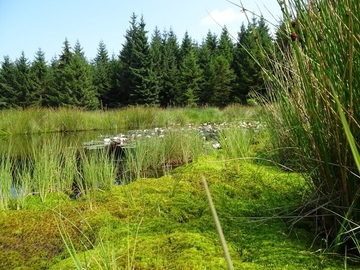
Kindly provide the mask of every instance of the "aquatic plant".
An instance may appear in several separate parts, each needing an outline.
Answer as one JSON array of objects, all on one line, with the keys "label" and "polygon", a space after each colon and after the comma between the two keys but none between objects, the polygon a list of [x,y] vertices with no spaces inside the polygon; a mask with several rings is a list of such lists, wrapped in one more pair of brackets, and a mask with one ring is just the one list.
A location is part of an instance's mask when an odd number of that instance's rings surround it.
[{"label": "aquatic plant", "polygon": [[13,196],[12,191],[12,187],[13,185],[11,167],[12,167],[9,155],[10,149],[9,152],[0,157],[0,210],[5,210],[9,209],[9,205],[11,200]]}]

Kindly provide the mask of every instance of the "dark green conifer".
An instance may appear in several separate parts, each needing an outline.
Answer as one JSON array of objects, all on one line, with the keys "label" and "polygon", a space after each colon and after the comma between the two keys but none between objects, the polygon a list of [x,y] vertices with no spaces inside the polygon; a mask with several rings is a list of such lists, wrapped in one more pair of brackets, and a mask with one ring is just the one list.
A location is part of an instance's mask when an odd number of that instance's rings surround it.
[{"label": "dark green conifer", "polygon": [[72,70],[70,66],[73,56],[72,49],[71,49],[69,41],[65,38],[63,49],[57,61],[52,63],[53,65],[53,70],[55,78],[53,87],[52,96],[52,102],[55,102],[55,99],[58,106],[77,106],[75,98],[72,84],[73,80],[73,74]]},{"label": "dark green conifer", "polygon": [[73,104],[70,104],[76,106],[88,109],[95,109],[99,107],[99,102],[97,96],[96,90],[93,84],[92,79],[91,69],[89,64],[85,57],[79,41],[77,41],[74,48],[74,52],[73,56],[70,61],[69,70],[72,74],[69,74],[72,97]]},{"label": "dark green conifer", "polygon": [[30,96],[30,75],[29,77],[30,65],[28,60],[25,56],[24,52],[22,52],[20,57],[15,61],[15,82],[14,89],[16,93],[17,99],[17,105],[18,105],[24,108],[29,106],[30,104],[29,100]]},{"label": "dark green conifer", "polygon": [[215,52],[218,48],[218,40],[217,35],[209,30],[206,36],[205,41],[202,46],[203,48],[204,46],[212,53],[210,54],[215,54]]},{"label": "dark green conifer", "polygon": [[133,64],[134,53],[135,49],[135,41],[138,34],[137,16],[133,13],[131,17],[130,28],[126,32],[125,38],[125,42],[120,53],[120,58],[122,70],[121,69],[120,86],[117,90],[120,92],[116,94],[117,99],[118,97],[117,103],[121,106],[125,106],[129,104],[130,100],[130,92],[132,92],[135,87],[134,82],[132,77],[132,73],[131,68]]},{"label": "dark green conifer", "polygon": [[59,82],[59,67],[60,63],[59,59],[55,56],[50,60],[50,65],[48,71],[48,91],[46,91],[43,95],[43,106],[50,107],[58,107],[62,105],[62,96],[58,82]]},{"label": "dark green conifer", "polygon": [[8,108],[15,107],[17,102],[17,94],[15,90],[15,77],[16,69],[14,64],[10,59],[8,56],[4,56],[4,59],[1,64],[0,73],[0,109],[4,109]]},{"label": "dark green conifer", "polygon": [[132,105],[140,104],[141,105],[158,105],[158,89],[155,82],[156,78],[154,74],[151,69],[150,50],[145,28],[146,25],[142,17],[141,17],[133,42],[134,45],[131,57],[132,59],[131,64],[129,67],[129,75],[130,75],[129,79],[132,83],[132,88],[130,88],[130,98],[129,103]]},{"label": "dark green conifer", "polygon": [[253,18],[252,23],[250,23],[246,29],[244,25],[242,25],[239,33],[234,56],[233,66],[236,76],[236,81],[233,99],[245,103],[249,93],[254,92],[260,94],[265,94],[265,87],[262,70],[268,63],[268,55],[272,49],[272,42],[269,30],[263,18],[261,17],[259,21]]},{"label": "dark green conifer", "polygon": [[230,64],[224,55],[218,55],[213,61],[213,76],[211,80],[212,84],[212,88],[213,92],[211,98],[211,103],[209,104],[219,107],[224,107],[230,103],[233,102],[231,98],[232,98],[233,85],[235,78],[234,72],[231,68]]},{"label": "dark green conifer", "polygon": [[32,63],[30,67],[30,87],[29,100],[29,104],[33,106],[47,106],[49,102],[45,99],[49,91],[49,68],[46,63],[45,57],[45,53],[39,48],[35,55],[35,59]]},{"label": "dark green conifer", "polygon": [[111,78],[110,65],[110,61],[106,47],[103,41],[101,39],[98,49],[97,54],[94,60],[94,76],[93,81],[95,89],[97,93],[102,106],[107,107],[112,103],[111,86]]},{"label": "dark green conifer", "polygon": [[234,45],[226,27],[224,27],[221,34],[218,49],[218,54],[223,55],[228,62],[228,63],[232,63],[234,55]]},{"label": "dark green conifer", "polygon": [[194,50],[190,50],[188,54],[183,58],[180,69],[180,75],[181,91],[180,95],[176,97],[176,105],[185,106],[193,106],[197,105],[199,98],[199,93],[201,88],[202,80],[202,72],[198,63]]},{"label": "dark green conifer", "polygon": [[189,51],[193,51],[194,47],[194,46],[193,42],[188,33],[188,31],[186,31],[182,40],[181,46],[180,49],[180,55],[179,53],[180,59],[179,57],[180,64],[186,56],[191,52]]},{"label": "dark green conifer", "polygon": [[163,68],[162,77],[162,84],[160,88],[159,96],[160,104],[163,107],[176,105],[176,98],[181,94],[179,78],[179,61],[178,63],[179,55],[179,45],[175,34],[171,28],[168,32],[164,32],[162,40],[162,70]]},{"label": "dark green conifer", "polygon": [[159,96],[163,86],[163,66],[162,64],[163,60],[163,56],[162,54],[163,50],[163,46],[161,34],[157,27],[156,27],[153,33],[150,45],[150,63],[152,75],[154,76],[154,88],[157,93],[158,99],[158,104],[160,104],[160,100]]},{"label": "dark green conifer", "polygon": [[107,105],[111,108],[118,108],[123,106],[128,103],[124,103],[124,98],[122,95],[123,91],[121,91],[122,87],[123,77],[123,72],[122,63],[119,58],[119,57],[114,54],[113,54],[111,58],[109,63],[110,71],[110,85],[111,83],[110,91],[108,95],[109,104]]}]

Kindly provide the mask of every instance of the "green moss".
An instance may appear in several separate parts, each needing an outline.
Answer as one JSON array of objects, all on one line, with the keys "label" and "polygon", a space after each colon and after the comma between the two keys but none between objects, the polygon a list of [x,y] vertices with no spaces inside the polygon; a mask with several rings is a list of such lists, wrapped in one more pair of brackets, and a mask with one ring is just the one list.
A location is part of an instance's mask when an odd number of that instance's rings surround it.
[{"label": "green moss", "polygon": [[115,186],[110,191],[94,193],[90,197],[75,201],[60,196],[51,195],[41,209],[36,197],[30,199],[25,210],[1,212],[0,221],[0,267],[40,269],[44,268],[59,269],[75,269],[72,260],[68,255],[59,233],[58,225],[63,224],[73,243],[80,259],[87,269],[119,268],[138,269],[227,269],[225,260],[210,211],[201,179],[202,173],[206,177],[224,231],[235,269],[342,269],[342,263],[320,253],[315,253],[310,248],[314,236],[311,232],[302,228],[294,228],[290,234],[285,220],[275,217],[280,210],[284,212],[287,206],[299,204],[306,189],[305,180],[298,175],[285,172],[273,167],[263,166],[243,161],[224,162],[220,156],[203,156],[196,162],[175,169],[170,175],[155,179],[140,179],[127,185]]}]

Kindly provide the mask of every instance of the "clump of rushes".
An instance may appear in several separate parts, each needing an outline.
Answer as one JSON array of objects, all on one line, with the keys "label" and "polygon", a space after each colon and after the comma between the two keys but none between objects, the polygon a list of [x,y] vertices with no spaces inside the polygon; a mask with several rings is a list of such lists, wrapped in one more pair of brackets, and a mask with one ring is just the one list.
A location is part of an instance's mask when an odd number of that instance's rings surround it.
[{"label": "clump of rushes", "polygon": [[232,159],[249,157],[250,153],[251,145],[256,135],[254,129],[242,129],[237,126],[232,126],[227,129],[223,129],[219,134],[219,140],[221,147],[224,151],[225,155],[227,159]]},{"label": "clump of rushes", "polygon": [[45,201],[48,194],[54,192],[60,192],[69,188],[71,185],[70,179],[66,179],[62,177],[62,169],[64,160],[62,155],[64,147],[61,140],[52,140],[50,137],[49,140],[45,140],[40,146],[35,143],[32,144],[33,151],[31,156],[27,162],[30,166],[26,167],[30,170],[27,174],[32,176],[31,179],[32,183],[33,191],[41,197],[41,201]]},{"label": "clump of rushes", "polygon": [[125,156],[124,166],[122,169],[121,182],[128,182],[141,177],[151,177],[166,174],[169,170],[197,159],[202,152],[203,148],[203,142],[196,130],[174,130],[166,132],[165,136],[156,136],[148,138],[137,139],[134,146],[124,148]]},{"label": "clump of rushes", "polygon": [[336,251],[344,250],[359,253],[358,239],[360,234],[359,172],[356,166],[337,106],[340,105],[356,143],[360,142],[360,109],[358,105],[360,101],[360,6],[358,1],[319,1],[292,0],[282,3],[284,21],[278,32],[278,47],[281,53],[280,60],[273,61],[273,70],[269,74],[268,88],[272,100],[267,105],[270,112],[267,123],[272,134],[272,141],[282,161],[296,161],[301,169],[308,173],[316,193],[314,213],[323,217],[316,219],[326,241]]},{"label": "clump of rushes", "polygon": [[8,154],[3,154],[0,158],[0,210],[5,210],[9,209],[9,205],[12,198],[13,197],[12,192],[12,179],[11,166],[11,162],[9,157]]}]

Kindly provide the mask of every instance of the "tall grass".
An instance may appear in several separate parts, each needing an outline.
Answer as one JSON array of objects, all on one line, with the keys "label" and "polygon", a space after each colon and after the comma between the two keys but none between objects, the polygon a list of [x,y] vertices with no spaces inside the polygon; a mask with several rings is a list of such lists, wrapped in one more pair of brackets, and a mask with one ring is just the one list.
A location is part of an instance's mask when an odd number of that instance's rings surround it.
[{"label": "tall grass", "polygon": [[12,179],[11,166],[11,162],[9,156],[9,152],[8,154],[2,155],[0,158],[1,158],[0,163],[0,210],[5,210],[9,209],[9,205],[13,195],[12,194]]},{"label": "tall grass", "polygon": [[31,140],[27,141],[29,149],[20,157],[18,152],[13,153],[11,148],[2,154],[0,161],[0,179],[1,209],[8,209],[13,199],[17,208],[26,208],[26,198],[33,195],[39,196],[41,201],[46,202],[49,193],[60,192],[76,198],[85,194],[91,203],[91,193],[100,190],[110,190],[116,181],[127,183],[143,177],[157,177],[168,173],[174,168],[197,159],[204,151],[204,142],[200,136],[198,129],[191,126],[189,128],[177,129],[169,129],[164,136],[143,137],[136,139],[134,145],[122,148],[123,153],[118,157],[107,148],[95,150],[87,150],[76,144],[65,142],[62,137],[56,134],[46,136],[41,140],[36,136]]},{"label": "tall grass", "polygon": [[227,129],[222,130],[219,134],[219,141],[222,148],[223,149],[227,159],[231,159],[249,157],[250,155],[251,145],[256,135],[255,131],[252,129],[242,129],[237,126],[232,126]]},{"label": "tall grass", "polygon": [[273,100],[267,105],[270,112],[267,123],[272,133],[272,141],[282,161],[290,160],[297,163],[310,177],[318,198],[315,208],[324,217],[319,219],[324,221],[321,225],[324,235],[328,236],[336,250],[347,245],[354,246],[359,235],[360,222],[359,179],[359,172],[351,151],[351,145],[345,132],[342,120],[339,114],[338,105],[343,113],[357,148],[360,137],[360,109],[358,105],[360,101],[360,19],[360,6],[358,1],[318,1],[292,0],[287,3],[282,1],[282,7],[284,12],[283,43],[277,45],[281,51],[281,60],[273,61],[273,72],[268,74],[270,78],[268,86]]},{"label": "tall grass", "polygon": [[185,130],[181,131],[176,130],[172,131],[168,131],[164,137],[155,136],[151,138],[138,139],[133,147],[128,147],[124,148],[125,154],[124,166],[122,171],[121,182],[128,182],[143,177],[157,177],[160,175],[168,173],[172,169],[176,167],[187,163],[197,159],[203,150],[204,144],[198,133],[193,130]]},{"label": "tall grass", "polygon": [[77,108],[62,108],[54,109],[46,108],[12,109],[0,111],[0,116],[2,120],[0,123],[0,137],[6,137],[17,134],[33,134],[55,132],[68,132],[98,130],[115,133],[133,129],[142,129],[154,127],[166,127],[175,124],[185,125],[190,123],[194,124],[198,124],[206,122],[219,122],[239,120],[257,111],[255,107],[246,107],[238,105],[233,105],[222,110],[210,107],[198,108],[172,108],[164,109],[152,107],[144,107],[138,106],[115,110],[103,111],[99,110],[93,111],[87,111]]}]

